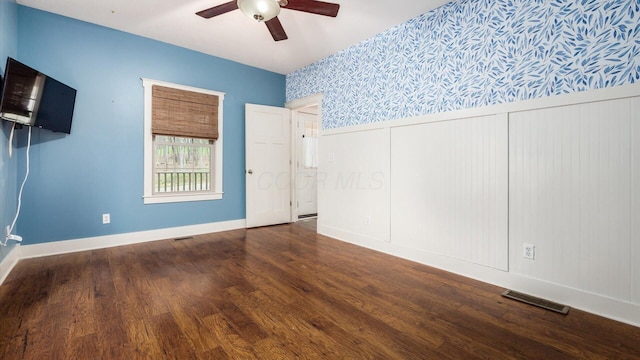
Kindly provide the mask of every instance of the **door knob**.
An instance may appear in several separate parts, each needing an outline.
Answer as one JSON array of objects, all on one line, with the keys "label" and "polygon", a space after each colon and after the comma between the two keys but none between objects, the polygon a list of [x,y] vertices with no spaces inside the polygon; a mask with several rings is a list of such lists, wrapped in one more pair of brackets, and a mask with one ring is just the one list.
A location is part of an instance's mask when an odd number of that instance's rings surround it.
[{"label": "door knob", "polygon": [[253,174],[253,172],[250,168],[248,171],[248,174]]}]

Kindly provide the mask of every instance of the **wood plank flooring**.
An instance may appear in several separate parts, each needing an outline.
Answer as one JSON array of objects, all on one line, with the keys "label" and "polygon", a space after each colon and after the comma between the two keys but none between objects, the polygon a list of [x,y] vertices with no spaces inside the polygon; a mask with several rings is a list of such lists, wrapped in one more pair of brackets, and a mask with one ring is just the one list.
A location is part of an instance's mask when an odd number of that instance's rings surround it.
[{"label": "wood plank flooring", "polygon": [[184,240],[169,240],[20,261],[0,289],[0,359],[487,359],[640,359],[640,329],[573,309],[565,316],[502,298],[503,289],[315,234],[313,221],[296,224],[203,235]]}]

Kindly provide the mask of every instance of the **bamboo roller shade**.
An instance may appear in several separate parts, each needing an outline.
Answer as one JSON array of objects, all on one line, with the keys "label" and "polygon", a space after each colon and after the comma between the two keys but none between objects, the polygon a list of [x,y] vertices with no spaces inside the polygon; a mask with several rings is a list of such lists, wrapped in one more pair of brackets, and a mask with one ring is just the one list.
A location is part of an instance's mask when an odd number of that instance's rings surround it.
[{"label": "bamboo roller shade", "polygon": [[214,140],[218,138],[218,96],[171,88],[154,85],[152,88],[152,133],[156,135],[162,135],[188,137],[210,139]]}]

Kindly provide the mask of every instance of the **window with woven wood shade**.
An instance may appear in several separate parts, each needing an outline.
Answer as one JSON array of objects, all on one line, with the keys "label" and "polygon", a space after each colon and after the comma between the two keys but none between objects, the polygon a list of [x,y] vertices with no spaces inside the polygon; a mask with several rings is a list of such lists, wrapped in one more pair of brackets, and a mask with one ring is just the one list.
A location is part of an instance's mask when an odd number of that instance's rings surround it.
[{"label": "window with woven wood shade", "polygon": [[155,135],[164,135],[210,139],[214,140],[218,139],[218,96],[172,88],[154,85],[152,87],[152,133]]}]

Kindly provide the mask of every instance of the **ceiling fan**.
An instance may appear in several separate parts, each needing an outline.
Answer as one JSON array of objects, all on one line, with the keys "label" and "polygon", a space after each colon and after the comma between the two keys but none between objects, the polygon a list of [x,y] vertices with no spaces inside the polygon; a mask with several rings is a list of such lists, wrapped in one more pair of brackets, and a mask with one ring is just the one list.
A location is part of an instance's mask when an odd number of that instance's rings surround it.
[{"label": "ceiling fan", "polygon": [[333,17],[337,16],[340,5],[321,1],[311,0],[235,0],[197,12],[196,14],[206,19],[214,17],[234,10],[239,9],[246,15],[260,22],[264,22],[275,41],[286,40],[288,37],[277,16],[282,8],[300,11],[315,14]]}]

